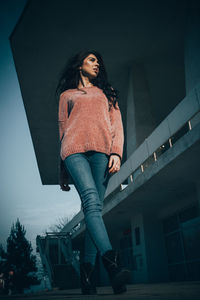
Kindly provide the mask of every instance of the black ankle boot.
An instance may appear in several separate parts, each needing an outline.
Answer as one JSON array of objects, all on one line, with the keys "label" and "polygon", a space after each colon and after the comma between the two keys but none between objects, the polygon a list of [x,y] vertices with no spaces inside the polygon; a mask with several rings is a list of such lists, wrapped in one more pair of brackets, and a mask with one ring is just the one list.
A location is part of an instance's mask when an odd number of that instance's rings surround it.
[{"label": "black ankle boot", "polygon": [[82,263],[80,266],[80,274],[81,286],[82,294],[85,295],[92,295],[97,293],[95,284],[94,283],[93,276],[94,266],[90,263]]},{"label": "black ankle boot", "polygon": [[112,250],[108,250],[102,257],[102,260],[105,267],[108,273],[114,293],[117,294],[123,293],[127,291],[126,287],[126,283],[128,283],[130,279],[130,271],[121,267],[120,268],[119,257],[117,251]]}]

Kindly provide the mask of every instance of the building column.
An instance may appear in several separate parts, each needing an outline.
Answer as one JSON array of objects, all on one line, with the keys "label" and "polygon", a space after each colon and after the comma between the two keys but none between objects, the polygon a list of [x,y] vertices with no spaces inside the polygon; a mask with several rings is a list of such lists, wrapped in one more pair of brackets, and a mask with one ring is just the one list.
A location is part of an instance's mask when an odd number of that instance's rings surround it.
[{"label": "building column", "polygon": [[144,218],[144,233],[145,243],[146,255],[148,275],[148,282],[152,282],[167,281],[169,280],[167,255],[162,225],[162,220],[158,219],[156,215],[151,213],[147,213],[143,216]]},{"label": "building column", "polygon": [[148,84],[144,68],[142,64],[132,64],[129,74],[128,94],[127,99],[127,159],[138,147],[151,133],[155,127],[155,125],[152,114],[151,109],[150,92],[149,94]]},{"label": "building column", "polygon": [[186,91],[186,95],[192,90],[199,81],[200,79],[200,24],[200,1],[191,0],[189,1],[188,2],[188,17],[186,25],[185,42],[185,51],[184,55],[185,65],[185,79]]},{"label": "building column", "polygon": [[131,220],[132,243],[133,247],[133,251],[134,269],[132,273],[133,275],[133,282],[136,283],[148,282],[148,270],[147,266],[146,249],[145,242],[144,223],[143,216],[141,213],[134,215]]}]

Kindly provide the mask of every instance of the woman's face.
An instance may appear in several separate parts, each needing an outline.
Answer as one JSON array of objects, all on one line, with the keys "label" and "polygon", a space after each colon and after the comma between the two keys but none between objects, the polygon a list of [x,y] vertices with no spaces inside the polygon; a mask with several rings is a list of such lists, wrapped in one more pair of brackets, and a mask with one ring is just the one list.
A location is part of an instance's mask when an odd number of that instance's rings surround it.
[{"label": "woman's face", "polygon": [[99,64],[97,58],[94,54],[89,54],[83,61],[83,63],[81,67],[80,66],[80,70],[84,76],[86,76],[91,79],[93,79],[98,76],[99,70]]}]

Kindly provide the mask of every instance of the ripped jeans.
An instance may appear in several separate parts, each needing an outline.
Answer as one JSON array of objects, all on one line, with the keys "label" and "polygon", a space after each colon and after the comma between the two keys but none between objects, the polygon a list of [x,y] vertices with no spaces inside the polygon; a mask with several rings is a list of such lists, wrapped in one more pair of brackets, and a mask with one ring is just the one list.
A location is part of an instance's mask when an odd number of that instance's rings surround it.
[{"label": "ripped jeans", "polygon": [[102,217],[102,213],[103,203],[105,193],[109,177],[108,166],[109,156],[104,153],[93,151],[90,151],[82,153],[77,153],[69,155],[64,161],[65,166],[73,179],[75,186],[80,197],[85,220],[86,228],[85,234],[84,255],[83,262],[89,262],[93,265],[95,264],[96,256],[98,250],[102,256],[107,250],[111,250],[112,248]]}]

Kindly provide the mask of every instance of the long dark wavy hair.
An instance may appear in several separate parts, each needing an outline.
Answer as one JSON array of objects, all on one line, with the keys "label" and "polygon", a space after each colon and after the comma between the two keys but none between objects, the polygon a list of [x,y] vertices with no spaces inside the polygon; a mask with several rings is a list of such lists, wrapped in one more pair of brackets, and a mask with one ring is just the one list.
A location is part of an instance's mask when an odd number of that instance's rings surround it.
[{"label": "long dark wavy hair", "polygon": [[68,60],[66,65],[60,75],[59,81],[56,90],[56,97],[59,102],[59,98],[60,94],[66,90],[71,89],[77,88],[80,80],[81,80],[80,71],[79,69],[82,65],[84,60],[87,56],[91,54],[95,55],[98,61],[99,65],[99,72],[96,78],[90,81],[93,85],[99,87],[103,91],[106,96],[108,100],[109,106],[109,108],[113,105],[115,108],[118,101],[118,91],[112,87],[110,83],[108,81],[107,74],[102,57],[97,51],[89,50],[87,51],[82,51],[78,53],[72,57]]}]

